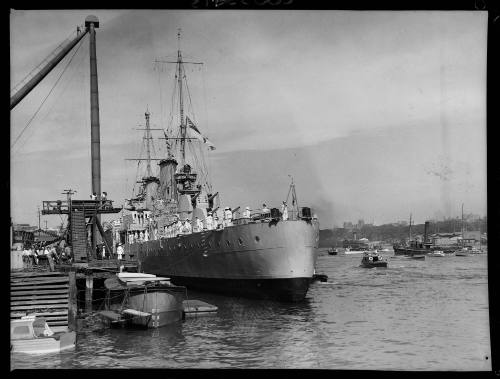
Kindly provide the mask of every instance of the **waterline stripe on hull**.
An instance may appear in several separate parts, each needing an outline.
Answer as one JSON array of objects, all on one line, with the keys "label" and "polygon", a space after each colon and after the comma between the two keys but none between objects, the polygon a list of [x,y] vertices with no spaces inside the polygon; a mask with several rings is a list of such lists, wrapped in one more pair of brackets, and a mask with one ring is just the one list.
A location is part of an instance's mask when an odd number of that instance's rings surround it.
[{"label": "waterline stripe on hull", "polygon": [[270,299],[295,302],[303,300],[305,297],[311,282],[311,278],[270,279],[221,279],[180,277],[171,277],[172,282],[177,285],[185,286],[189,289],[205,292],[214,292],[232,296],[239,296],[263,299]]}]

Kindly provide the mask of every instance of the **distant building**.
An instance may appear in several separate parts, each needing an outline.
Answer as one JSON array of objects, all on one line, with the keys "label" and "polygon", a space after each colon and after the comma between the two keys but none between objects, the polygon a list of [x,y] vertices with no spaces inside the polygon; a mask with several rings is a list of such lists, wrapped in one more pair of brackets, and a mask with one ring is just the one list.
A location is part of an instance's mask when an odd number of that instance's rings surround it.
[{"label": "distant building", "polygon": [[458,245],[461,241],[461,233],[435,233],[437,234],[433,234],[430,236],[430,240],[434,246],[443,246]]},{"label": "distant building", "polygon": [[12,224],[12,244],[19,243],[25,244],[26,243],[32,243],[35,239],[34,233],[38,228],[35,226],[31,226],[28,224]]},{"label": "distant building", "polygon": [[353,222],[344,222],[343,224],[343,228],[346,229],[352,229],[354,227],[352,223]]},{"label": "distant building", "polygon": [[357,225],[357,226],[360,230],[365,224],[364,220],[363,219],[359,219]]}]

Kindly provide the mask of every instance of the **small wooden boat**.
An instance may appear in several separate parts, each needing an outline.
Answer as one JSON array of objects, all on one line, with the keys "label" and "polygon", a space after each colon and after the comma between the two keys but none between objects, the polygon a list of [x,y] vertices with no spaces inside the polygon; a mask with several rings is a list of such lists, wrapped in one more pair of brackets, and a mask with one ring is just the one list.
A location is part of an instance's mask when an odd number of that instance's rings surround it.
[{"label": "small wooden boat", "polygon": [[337,249],[336,249],[332,247],[333,248],[329,248],[327,252],[328,252],[329,255],[338,255],[338,253]]},{"label": "small wooden boat", "polygon": [[381,267],[387,267],[387,261],[383,259],[383,257],[379,255],[377,251],[371,252],[369,252],[365,251],[362,258],[360,267],[370,268]]},{"label": "small wooden boat", "polygon": [[72,331],[53,332],[47,324],[44,318],[28,315],[30,316],[24,316],[20,319],[11,320],[11,351],[15,353],[41,354],[57,352],[75,347],[76,341],[76,333]]},{"label": "small wooden boat", "polygon": [[470,251],[465,248],[458,250],[455,252],[455,256],[470,256]]},{"label": "small wooden boat", "polygon": [[199,300],[183,300],[184,315],[188,316],[213,315],[218,311],[218,307]]},{"label": "small wooden boat", "polygon": [[352,248],[353,249],[349,248],[346,248],[344,252],[345,255],[356,254],[360,254],[364,253],[364,250],[359,250]]},{"label": "small wooden boat", "polygon": [[156,276],[151,274],[131,273],[119,273],[115,276],[107,279],[103,282],[107,290],[105,301],[105,310],[98,313],[112,325],[131,326],[153,328],[160,327],[181,320],[184,314],[183,301],[187,296],[185,287],[171,284],[169,278]]},{"label": "small wooden boat", "polygon": [[439,250],[434,250],[436,251],[433,251],[427,254],[430,257],[445,257],[445,253],[444,252]]},{"label": "small wooden boat", "polygon": [[328,280],[328,276],[325,274],[314,274],[312,280],[313,282],[318,281],[323,282],[327,282]]},{"label": "small wooden boat", "polygon": [[406,257],[410,259],[421,260],[425,260],[425,255],[421,254],[413,254],[415,255],[410,255]]}]

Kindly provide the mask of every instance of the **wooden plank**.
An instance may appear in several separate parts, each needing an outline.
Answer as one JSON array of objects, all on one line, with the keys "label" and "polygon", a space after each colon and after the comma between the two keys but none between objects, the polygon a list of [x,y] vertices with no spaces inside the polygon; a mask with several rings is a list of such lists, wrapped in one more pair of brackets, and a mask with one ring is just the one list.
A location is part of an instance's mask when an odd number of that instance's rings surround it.
[{"label": "wooden plank", "polygon": [[29,310],[48,309],[55,309],[68,308],[68,304],[66,303],[64,304],[59,304],[47,305],[37,306],[33,305],[23,306],[15,306],[11,307],[11,310]]},{"label": "wooden plank", "polygon": [[65,276],[67,275],[63,272],[56,271],[52,272],[11,272],[10,275],[11,278],[18,278],[33,277],[54,276],[54,277],[61,276]]},{"label": "wooden plank", "polygon": [[49,327],[56,326],[63,326],[68,325],[67,321],[51,321],[47,320],[47,325],[48,323]]},{"label": "wooden plank", "polygon": [[29,290],[48,289],[67,289],[70,287],[66,284],[59,284],[55,285],[41,285],[34,287],[36,286],[23,286],[12,288],[11,287],[11,291],[25,290]]},{"label": "wooden plank", "polygon": [[68,294],[61,294],[59,295],[52,295],[32,296],[11,297],[11,305],[15,302],[31,301],[36,300],[53,300],[58,299],[62,301],[68,301]]},{"label": "wooden plank", "polygon": [[53,276],[23,276],[15,277],[11,276],[10,281],[13,282],[21,282],[26,281],[24,282],[33,281],[45,281],[43,280],[49,281],[54,279],[58,279],[67,278],[67,275],[55,275]]},{"label": "wooden plank", "polygon": [[45,317],[48,316],[63,315],[67,315],[67,311],[52,311],[50,312],[36,312],[36,315],[39,316]]},{"label": "wooden plank", "polygon": [[15,291],[11,292],[11,297],[30,296],[37,296],[56,295],[64,295],[68,293],[68,290],[66,289],[43,290],[37,290],[35,289],[31,291]]},{"label": "wooden plank", "polygon": [[[31,312],[29,313],[34,313],[38,316],[43,317],[67,317],[67,312],[65,311],[53,311],[51,312]],[[26,312],[11,312],[11,319],[14,318],[21,318],[21,317],[26,315],[28,313]]]},{"label": "wooden plank", "polygon": [[62,321],[67,323],[68,321],[68,320],[67,316],[44,316],[45,319],[53,321]]},{"label": "wooden plank", "polygon": [[98,312],[98,314],[108,319],[113,321],[117,321],[121,320],[121,316],[118,312],[112,311],[105,311],[107,310]]},{"label": "wooden plank", "polygon": [[66,304],[66,307],[68,302],[67,298],[62,298],[64,299],[44,299],[28,300],[12,301],[10,302],[11,306],[24,305],[28,305],[49,304]]},{"label": "wooden plank", "polygon": [[41,285],[56,283],[65,283],[69,281],[67,277],[60,277],[58,278],[48,278],[33,280],[26,280],[22,279],[18,280],[11,280],[10,284],[11,286],[32,285],[42,284]]},{"label": "wooden plank", "polygon": [[[48,320],[55,321],[63,321],[67,322],[67,316],[40,316],[38,317],[42,317]],[[22,314],[22,315],[14,317],[11,314],[11,319],[19,319],[23,316],[25,316],[25,314]]]}]

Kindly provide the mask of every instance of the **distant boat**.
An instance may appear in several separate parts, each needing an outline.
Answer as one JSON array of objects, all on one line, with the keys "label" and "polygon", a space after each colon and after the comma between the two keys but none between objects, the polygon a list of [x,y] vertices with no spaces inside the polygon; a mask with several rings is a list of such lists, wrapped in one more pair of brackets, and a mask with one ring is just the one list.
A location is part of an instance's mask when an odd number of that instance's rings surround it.
[{"label": "distant boat", "polygon": [[119,273],[115,276],[107,279],[103,282],[107,290],[105,301],[105,311],[99,312],[101,316],[111,321],[111,324],[127,325],[151,328],[160,327],[181,320],[183,316],[183,301],[187,299],[186,287],[172,285],[168,278],[155,276],[151,274],[131,273]]},{"label": "distant boat", "polygon": [[427,254],[428,256],[433,257],[445,257],[445,253],[444,252],[439,250],[434,250],[436,251],[433,251]]},{"label": "distant boat", "polygon": [[387,267],[387,261],[383,259],[383,257],[379,255],[377,251],[369,252],[371,251],[365,251],[362,259],[360,267],[370,268],[381,267]]},{"label": "distant boat", "polygon": [[414,254],[416,255],[409,255],[405,257],[409,259],[421,260],[425,260],[425,255],[421,254],[421,255]]},{"label": "distant boat", "polygon": [[464,243],[464,221],[463,206],[463,202],[462,204],[462,220],[461,224],[462,244],[462,248],[456,251],[455,252],[455,256],[469,256],[470,254],[470,250],[468,250]]},{"label": "distant boat", "polygon": [[455,252],[455,256],[470,256],[471,254],[471,253],[467,248],[464,248],[460,249]]},{"label": "distant boat", "polygon": [[60,332],[53,332],[47,324],[45,319],[31,315],[29,316],[23,316],[21,319],[11,320],[11,351],[15,353],[41,354],[58,352],[75,347],[76,341],[76,334],[74,331]]},{"label": "distant boat", "polygon": [[336,248],[330,247],[332,248],[329,248],[327,252],[328,252],[329,255],[338,255],[338,252]]},{"label": "distant boat", "polygon": [[349,254],[361,254],[365,252],[367,250],[363,250],[352,248],[346,248],[344,252],[344,254],[348,255]]}]

